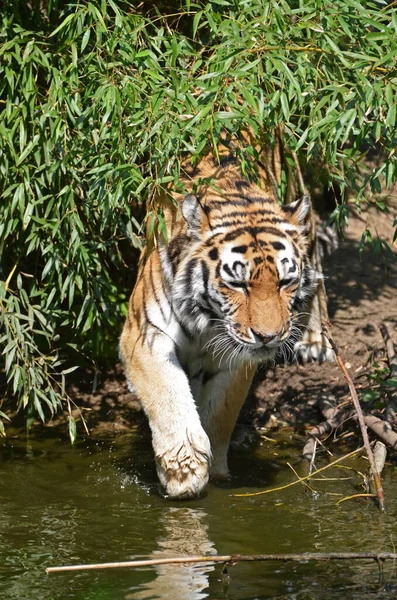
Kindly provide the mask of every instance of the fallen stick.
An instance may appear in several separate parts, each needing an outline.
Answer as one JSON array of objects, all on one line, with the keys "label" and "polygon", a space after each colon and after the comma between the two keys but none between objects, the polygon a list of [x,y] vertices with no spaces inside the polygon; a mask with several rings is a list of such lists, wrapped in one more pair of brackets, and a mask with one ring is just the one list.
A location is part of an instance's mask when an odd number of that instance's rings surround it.
[{"label": "fallen stick", "polygon": [[381,474],[383,470],[385,463],[387,455],[387,451],[386,447],[381,441],[377,441],[374,448],[374,455],[376,467],[379,474]]},{"label": "fallen stick", "polygon": [[328,434],[339,427],[345,417],[345,412],[340,407],[336,406],[336,398],[330,393],[324,393],[319,396],[317,403],[322,413],[326,420],[313,428],[309,433],[309,438],[304,447],[302,453],[302,457],[307,460],[312,460],[314,454],[315,444],[318,440],[321,444],[320,438],[325,434]]},{"label": "fallen stick", "polygon": [[338,363],[347,381],[352,399],[357,415],[363,439],[364,444],[370,464],[371,469],[376,489],[379,507],[382,512],[385,510],[384,497],[381,481],[378,471],[377,472],[374,456],[370,444],[367,431],[367,427],[365,423],[364,418],[354,384],[340,355],[339,351],[328,329],[328,324],[322,322],[322,332],[331,345],[336,357]]},{"label": "fallen stick", "polygon": [[364,420],[366,425],[388,446],[395,451],[397,450],[397,434],[393,430],[389,422],[378,417],[374,415],[365,415]]},{"label": "fallen stick", "polygon": [[208,563],[217,563],[217,562],[234,564],[240,562],[288,561],[331,560],[374,560],[378,561],[391,559],[396,561],[397,557],[397,553],[345,552],[332,552],[328,553],[277,554],[251,555],[243,555],[237,554],[233,555],[213,556],[190,556],[158,559],[105,563],[58,566],[45,568],[47,573],[90,570],[101,569],[126,568],[135,568],[171,564]]},{"label": "fallen stick", "polygon": [[376,493],[359,493],[346,497],[345,497],[337,501],[336,504],[339,505],[344,502],[350,500],[358,498],[367,498],[371,497],[372,498],[376,497]]},{"label": "fallen stick", "polygon": [[[319,407],[326,420],[315,427],[309,433],[310,437],[303,448],[302,455],[304,459],[311,460],[314,448],[314,442],[318,440],[321,443],[320,437],[333,431],[342,426],[347,421],[351,419],[357,422],[358,418],[357,413],[351,409],[341,408],[331,403],[332,395],[325,395],[319,399]],[[395,451],[397,450],[397,433],[394,432],[390,422],[377,416],[364,414],[363,416],[365,424],[384,443],[390,448]],[[378,473],[382,472],[377,468]]]},{"label": "fallen stick", "polygon": [[[381,441],[377,441],[374,447],[374,455],[376,467],[379,474],[381,474],[383,470],[387,456],[387,450],[385,445]],[[369,491],[374,495],[376,495],[376,487],[371,473],[369,473],[368,482],[367,486]]]}]

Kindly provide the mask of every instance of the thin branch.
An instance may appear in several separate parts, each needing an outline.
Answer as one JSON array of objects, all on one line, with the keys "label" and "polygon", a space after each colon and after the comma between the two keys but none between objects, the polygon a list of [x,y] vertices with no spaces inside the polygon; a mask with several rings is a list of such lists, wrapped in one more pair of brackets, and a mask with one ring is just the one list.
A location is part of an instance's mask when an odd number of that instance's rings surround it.
[{"label": "thin branch", "polygon": [[[309,438],[304,447],[302,453],[303,458],[309,460],[314,461],[313,457],[316,449],[315,443],[318,442],[323,445],[320,437],[325,434],[329,434],[338,427],[343,419],[344,412],[342,414],[340,407],[336,406],[336,401],[334,396],[328,392],[320,395],[317,401],[320,409],[326,420],[315,427],[309,432]],[[329,451],[324,446],[324,447],[328,453]]]},{"label": "thin branch", "polygon": [[397,434],[393,431],[390,423],[386,420],[374,415],[365,415],[364,418],[365,424],[386,444],[395,451],[397,450]]},{"label": "thin branch", "polygon": [[365,446],[363,446],[337,459],[325,466],[317,470],[310,474],[288,484],[267,490],[263,490],[258,492],[238,494],[233,494],[234,497],[249,497],[262,495],[286,489],[292,486],[307,480],[325,470],[332,467],[338,463],[357,454],[363,450]]},{"label": "thin branch", "polygon": [[341,504],[343,502],[353,499],[365,497],[367,498],[370,497],[376,497],[376,494],[370,493],[359,493],[361,494],[356,494],[349,496],[345,497],[341,499],[336,502],[337,505]]},{"label": "thin branch", "polygon": [[354,407],[355,407],[363,439],[364,444],[370,464],[376,488],[379,507],[381,511],[385,511],[384,496],[380,477],[376,467],[374,456],[370,444],[368,436],[367,429],[355,387],[351,378],[341,357],[338,349],[329,331],[328,324],[324,323],[322,325],[322,331],[325,336],[333,348],[338,363],[347,381]]},{"label": "thin branch", "polygon": [[239,562],[290,561],[307,561],[312,560],[316,561],[329,560],[386,560],[388,559],[397,560],[397,553],[391,553],[349,552],[345,553],[331,552],[329,553],[276,554],[252,555],[242,555],[238,554],[234,555],[212,556],[191,556],[157,559],[106,563],[71,565],[50,567],[46,568],[46,573],[103,569],[124,568],[136,568],[169,564],[210,563],[229,563],[234,565]]},{"label": "thin branch", "polygon": [[305,184],[304,181],[301,170],[298,158],[296,152],[292,151],[291,153],[294,161],[299,185],[303,194],[309,196],[309,194]]},{"label": "thin branch", "polygon": [[293,472],[300,482],[301,480],[303,484],[311,493],[315,494],[316,492],[307,482],[302,480],[302,479],[294,468],[291,464],[287,462],[287,464]]}]

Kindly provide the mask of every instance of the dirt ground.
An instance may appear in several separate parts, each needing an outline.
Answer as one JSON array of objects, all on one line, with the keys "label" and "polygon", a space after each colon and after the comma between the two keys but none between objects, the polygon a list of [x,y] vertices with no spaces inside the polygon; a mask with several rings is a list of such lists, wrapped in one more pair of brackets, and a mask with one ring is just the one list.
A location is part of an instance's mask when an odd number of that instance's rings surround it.
[{"label": "dirt ground", "polygon": [[[325,258],[323,264],[329,303],[329,314],[334,338],[360,393],[375,385],[368,377],[374,370],[374,361],[384,367],[385,351],[379,326],[382,322],[386,324],[393,339],[397,342],[397,262],[388,261],[386,265],[380,256],[374,256],[367,248],[360,259],[358,249],[362,233],[368,227],[389,243],[396,252],[396,245],[392,246],[393,223],[397,210],[397,196],[389,200],[390,214],[384,214],[372,209],[361,215],[352,209],[349,225],[338,249],[330,256]],[[348,398],[348,390],[345,379],[336,365],[331,363],[323,364],[310,363],[305,365],[293,364],[263,367],[259,369],[241,418],[246,425],[248,421],[270,436],[276,429],[289,428],[298,434],[302,434],[323,419],[316,408],[316,400],[321,392],[331,391],[338,400]],[[103,435],[127,431],[145,420],[139,405],[128,391],[121,366],[104,375],[95,392],[92,392],[92,375],[88,374],[70,387],[69,393],[76,405],[82,407],[91,435]],[[63,423],[58,417],[51,426],[59,428]]]},{"label": "dirt ground", "polygon": [[[362,233],[368,226],[373,234],[377,232],[380,238],[386,240],[395,252],[397,246],[392,244],[394,219],[397,213],[397,198],[392,198],[390,214],[382,214],[372,209],[361,215],[353,210],[344,238],[335,252],[324,259],[323,263],[328,299],[328,308],[334,340],[362,399],[362,393],[378,384],[368,377],[376,372],[374,362],[381,368],[388,365],[383,339],[379,329],[381,322],[386,325],[391,336],[397,344],[397,263],[390,260],[386,263],[366,248],[360,258],[358,251]],[[257,398],[256,412],[256,423],[267,428],[286,426],[302,431],[322,419],[314,407],[320,393],[331,392],[338,402],[350,398],[346,381],[342,373],[335,363],[279,365],[268,370],[264,378],[260,372],[254,392]]]}]

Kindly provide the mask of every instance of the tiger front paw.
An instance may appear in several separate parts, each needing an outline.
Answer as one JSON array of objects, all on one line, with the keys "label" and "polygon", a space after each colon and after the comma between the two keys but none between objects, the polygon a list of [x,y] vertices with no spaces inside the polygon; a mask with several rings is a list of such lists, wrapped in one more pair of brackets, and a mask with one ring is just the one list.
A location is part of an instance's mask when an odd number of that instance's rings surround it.
[{"label": "tiger front paw", "polygon": [[209,439],[205,434],[197,435],[189,435],[187,434],[185,438],[174,444],[172,449],[166,451],[160,455],[156,453],[156,462],[158,475],[161,483],[165,489],[167,494],[170,498],[183,499],[198,497],[202,494],[209,478],[209,466],[211,458],[211,452]]},{"label": "tiger front paw", "polygon": [[320,331],[314,331],[306,330],[303,335],[301,340],[296,343],[294,349],[295,350],[299,361],[303,363],[312,362],[312,361],[321,363],[326,362],[335,362],[335,355],[328,341]]}]

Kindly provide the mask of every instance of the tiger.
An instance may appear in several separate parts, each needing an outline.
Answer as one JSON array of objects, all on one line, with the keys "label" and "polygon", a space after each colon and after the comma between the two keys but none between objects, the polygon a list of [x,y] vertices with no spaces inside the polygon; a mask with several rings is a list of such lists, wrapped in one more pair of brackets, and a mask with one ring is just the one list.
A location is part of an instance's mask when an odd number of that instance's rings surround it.
[{"label": "tiger", "polygon": [[[203,493],[210,478],[228,478],[227,454],[231,436],[240,410],[246,398],[258,364],[274,360],[280,350],[300,350],[307,359],[313,347],[313,358],[329,351],[321,334],[320,320],[327,317],[324,284],[316,243],[310,196],[306,192],[284,205],[277,200],[277,185],[280,180],[279,151],[276,147],[265,151],[266,157],[257,166],[257,179],[245,175],[232,145],[227,145],[222,153],[205,157],[195,167],[187,165],[181,178],[187,193],[162,192],[155,201],[162,210],[168,233],[158,234],[145,245],[140,260],[137,280],[129,301],[128,313],[120,339],[120,352],[130,389],[139,399],[149,422],[158,477],[167,497],[182,499],[200,497]],[[313,328],[307,341],[300,339],[300,320],[310,302],[313,307],[306,322]],[[296,194],[296,183],[288,186],[289,194]]]}]

